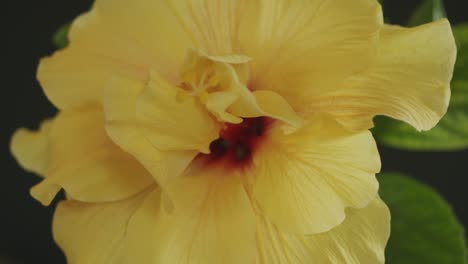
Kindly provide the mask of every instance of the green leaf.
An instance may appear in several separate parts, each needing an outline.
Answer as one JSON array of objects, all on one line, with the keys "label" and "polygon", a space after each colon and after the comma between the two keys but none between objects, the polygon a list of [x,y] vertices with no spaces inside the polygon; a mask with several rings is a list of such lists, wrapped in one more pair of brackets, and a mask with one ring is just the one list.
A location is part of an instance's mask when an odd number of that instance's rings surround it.
[{"label": "green leaf", "polygon": [[71,23],[67,23],[67,24],[62,25],[55,33],[53,37],[53,44],[59,49],[66,48],[64,47],[68,46],[69,41],[68,37],[68,33],[71,26]]},{"label": "green leaf", "polygon": [[445,9],[442,0],[424,0],[420,6],[416,8],[413,14],[409,19],[408,26],[413,27],[411,26],[416,26],[446,17]]},{"label": "green leaf", "polygon": [[457,81],[463,80],[468,82],[468,23],[464,24],[460,24],[454,27],[453,26],[453,31],[457,47],[457,59],[455,67],[453,79]]},{"label": "green leaf", "polygon": [[384,145],[408,150],[429,151],[450,151],[468,148],[468,24],[453,27],[458,51],[458,56],[451,85],[451,99],[448,111],[436,127],[429,131],[424,132],[420,132],[405,123],[385,117],[376,117],[374,121],[375,125],[373,132],[375,137],[379,143]]},{"label": "green leaf", "polygon": [[432,264],[467,264],[467,251],[462,227],[456,218],[450,206],[442,197],[429,187],[414,180],[398,174],[387,173],[379,175],[380,187],[380,195],[390,209],[392,217],[391,223],[392,227],[392,233],[386,249],[386,264],[413,264],[417,263]]}]

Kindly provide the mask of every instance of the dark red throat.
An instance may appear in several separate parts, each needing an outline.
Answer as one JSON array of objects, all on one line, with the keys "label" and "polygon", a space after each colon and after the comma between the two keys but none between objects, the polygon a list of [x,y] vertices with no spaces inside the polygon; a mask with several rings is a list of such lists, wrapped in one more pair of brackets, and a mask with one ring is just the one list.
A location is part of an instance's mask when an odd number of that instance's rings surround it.
[{"label": "dark red throat", "polygon": [[242,123],[238,124],[226,124],[226,128],[221,131],[219,138],[210,144],[210,154],[202,155],[206,160],[208,164],[222,163],[222,165],[229,168],[236,167],[240,168],[244,167],[250,163],[256,147],[263,137],[267,126],[267,119],[264,117],[258,117],[256,118],[244,118]]}]

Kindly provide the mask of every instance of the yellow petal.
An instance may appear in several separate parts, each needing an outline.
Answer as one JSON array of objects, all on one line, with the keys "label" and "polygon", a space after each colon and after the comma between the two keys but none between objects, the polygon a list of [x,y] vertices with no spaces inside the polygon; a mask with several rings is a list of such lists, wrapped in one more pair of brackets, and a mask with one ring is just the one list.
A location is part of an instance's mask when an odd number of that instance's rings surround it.
[{"label": "yellow petal", "polygon": [[296,129],[303,125],[303,121],[302,119],[282,96],[273,91],[263,90],[257,90],[252,92],[245,86],[240,84],[238,85],[233,85],[228,91],[237,95],[238,99],[228,107],[227,111],[233,115],[248,118],[264,116],[270,117],[281,121],[291,128]]},{"label": "yellow petal", "polygon": [[207,169],[192,171],[183,177],[178,178],[172,187],[170,193],[173,194],[174,208],[173,212],[169,214],[159,208],[160,201],[158,196],[149,197],[130,221],[128,230],[129,256],[130,263],[162,263],[185,264],[191,263],[208,264],[227,263],[225,264],[253,263],[255,256],[255,216],[249,200],[238,175],[228,175],[224,173]]},{"label": "yellow petal", "polygon": [[[302,119],[282,96],[273,91],[263,90],[259,90],[252,92],[243,84],[239,80],[237,76],[231,77],[232,83],[229,85],[220,85],[226,90],[237,95],[238,99],[228,107],[227,111],[236,116],[248,118],[254,117],[265,116],[280,120],[294,128],[299,128],[302,124]],[[230,65],[225,65],[227,74],[232,76],[236,74],[234,70]]]},{"label": "yellow petal", "polygon": [[195,48],[212,55],[222,55],[235,53],[240,48],[235,43],[241,10],[239,1],[200,1],[196,2],[190,1],[166,0],[159,1],[143,0],[136,0],[129,3],[123,0],[97,0],[91,10],[74,21],[70,33],[70,46],[65,50],[59,52],[51,58],[42,61],[39,70],[38,77],[47,95],[58,108],[66,109],[83,105],[92,102],[100,102],[102,93],[114,72],[143,80],[151,69],[155,69],[171,81],[177,81],[179,70],[184,60],[186,51],[190,48]]},{"label": "yellow petal", "polygon": [[375,178],[375,173],[380,170],[380,162],[376,145],[369,131],[357,133],[348,132],[328,117],[317,117],[310,123],[292,134],[286,135],[277,127],[273,127],[267,142],[261,145],[253,158],[254,165],[250,172],[252,177],[256,177],[253,194],[258,201],[260,207],[273,223],[285,230],[303,234],[313,234],[327,231],[344,221],[346,207],[363,208],[377,195],[378,183]]},{"label": "yellow petal", "polygon": [[[246,63],[248,58],[240,55],[212,56],[208,56],[201,51],[190,49],[187,54],[186,61],[181,69],[181,75],[185,83],[189,84],[193,93],[199,96],[202,102],[207,103],[204,94],[215,92],[223,92],[231,97],[236,96],[236,100],[232,101],[228,108],[229,113],[239,117],[257,117],[262,115],[261,111],[255,102],[255,98],[251,92],[241,80],[246,78]],[[240,70],[238,74],[237,70]],[[219,113],[213,113],[216,115]]]},{"label": "yellow petal", "polygon": [[450,94],[449,84],[451,79],[456,55],[456,49],[449,22],[445,19],[432,23],[409,29],[393,26],[386,26],[382,32],[378,55],[373,65],[368,69],[352,77],[345,81],[345,87],[333,93],[317,99],[323,111],[328,111],[338,118],[344,124],[354,129],[364,129],[372,127],[372,118],[376,115],[386,115],[406,122],[420,130],[427,130],[434,127],[447,110]]},{"label": "yellow petal", "polygon": [[[266,90],[257,90],[252,93],[243,81],[241,80],[247,76],[245,71],[249,57],[238,55],[214,56],[207,56],[200,52],[192,49],[188,54],[182,73],[187,83],[191,83],[195,91],[199,96],[209,111],[222,121],[234,123],[238,123],[242,120],[238,117],[250,118],[251,117],[268,116],[282,121],[294,128],[299,128],[302,124],[302,119],[296,114],[294,110],[284,98],[275,92]],[[206,90],[201,91],[197,91],[197,84],[205,80],[208,73],[212,73],[212,78],[216,81],[213,85],[200,86]]]},{"label": "yellow petal", "polygon": [[63,110],[67,109],[78,108],[91,103],[100,103],[104,87],[105,87],[113,74],[118,73],[126,74],[143,78],[147,73],[138,66],[126,65],[126,62],[108,59],[104,56],[87,52],[80,48],[71,45],[71,47],[56,53],[50,57],[42,59],[39,65],[37,75],[39,81],[50,101],[58,108]]},{"label": "yellow petal", "polygon": [[325,90],[333,88],[345,77],[352,73],[366,68],[375,54],[378,33],[383,23],[381,9],[376,0],[343,1],[339,0],[305,1],[260,0],[258,1],[247,1],[247,7],[243,7],[243,18],[240,25],[240,40],[245,54],[253,59],[251,63],[252,73],[251,87],[255,89],[268,90],[274,90],[287,99],[295,108],[300,102],[303,96],[310,94],[318,94]]},{"label": "yellow petal", "polygon": [[237,74],[237,77],[241,84],[246,84],[248,80],[249,82],[250,76],[250,71],[249,62],[253,59],[245,55],[237,54],[226,54],[224,55],[220,55],[216,56],[210,55],[206,55],[206,58],[213,61],[218,62],[229,64],[230,64]]},{"label": "yellow petal", "polygon": [[127,224],[130,218],[144,199],[148,192],[147,191],[122,201],[107,203],[85,203],[74,201],[63,201],[59,203],[56,210],[53,223],[53,234],[56,242],[65,253],[68,263],[72,264],[91,263],[114,264],[120,264],[127,263],[125,253]]},{"label": "yellow petal", "polygon": [[102,112],[99,108],[89,108],[70,112],[60,112],[54,121],[48,134],[49,150],[46,156],[47,166],[44,171],[45,179],[31,189],[31,194],[43,204],[48,205],[60,189],[64,188],[69,195],[77,200],[87,202],[102,202],[120,200],[135,194],[155,182],[149,174],[132,156],[124,152],[109,139],[104,129],[104,118]]},{"label": "yellow petal", "polygon": [[238,95],[233,92],[212,92],[207,95],[205,101],[206,99],[205,105],[208,111],[209,111],[221,122],[226,122],[233,123],[237,124],[242,122],[242,119],[238,117],[227,112],[227,108],[231,105],[238,99]]},{"label": "yellow petal", "polygon": [[[113,141],[126,151],[134,156],[152,175],[157,181],[164,188],[168,181],[177,176],[185,169],[194,157],[198,154],[198,150],[183,150],[163,151],[153,145],[142,133],[135,119],[136,106],[139,96],[145,88],[145,84],[137,80],[115,77],[106,90],[104,98],[104,106],[106,121],[106,130]],[[184,128],[184,124],[186,120],[182,119],[175,123],[169,118],[174,114],[169,111],[162,116],[155,116],[159,119],[165,118],[170,122],[166,125],[174,127],[180,125],[185,132],[194,130],[191,128]],[[167,106],[169,102],[163,103]],[[164,125],[163,123],[158,125]]]},{"label": "yellow petal", "polygon": [[47,167],[49,151],[49,138],[50,128],[52,125],[53,120],[45,120],[41,125],[39,131],[32,131],[22,128],[17,130],[12,137],[10,148],[13,155],[20,165],[27,170],[39,174],[43,176]]},{"label": "yellow petal", "polygon": [[200,1],[192,1],[164,0],[165,4],[171,6],[173,15],[179,18],[182,24],[193,43],[193,47],[207,54],[214,55],[219,55],[232,54],[240,51],[240,47],[236,41],[238,37],[239,24],[242,19],[244,1],[233,0],[217,1],[204,0]]},{"label": "yellow petal", "polygon": [[207,58],[213,61],[222,62],[229,64],[235,64],[233,65],[240,64],[244,64],[252,60],[251,58],[245,55],[235,54],[227,54],[227,55],[220,56],[222,55],[206,55]]},{"label": "yellow petal", "polygon": [[274,118],[282,121],[286,123],[295,129],[299,128],[303,125],[303,121],[285,99],[278,94],[272,91],[264,90],[257,90],[252,93],[255,97],[257,103],[262,111],[266,116]]},{"label": "yellow petal", "polygon": [[257,264],[263,264],[278,263],[285,264],[308,263],[359,264],[363,263],[368,264],[383,264],[385,261],[384,252],[390,233],[390,214],[388,208],[378,197],[366,207],[361,209],[348,209],[346,219],[342,224],[327,232],[314,235],[297,235],[282,231],[271,223],[265,218],[259,215],[257,234],[258,256]]},{"label": "yellow petal", "polygon": [[159,74],[152,72],[150,81],[139,97],[136,103],[136,121],[139,128],[142,133],[154,147],[160,150],[196,150],[207,153],[211,142],[218,138],[219,126],[215,121],[198,101],[196,97],[188,97],[178,100],[178,93],[181,89],[170,84],[162,78]]},{"label": "yellow petal", "polygon": [[44,59],[39,66],[38,77],[46,93],[53,103],[61,109],[72,108],[92,102],[100,102],[103,90],[115,72],[144,80],[150,68],[157,69],[167,77],[173,79],[177,78],[177,72],[179,65],[183,60],[187,47],[192,46],[189,38],[179,19],[172,11],[172,7],[161,1],[156,2],[143,0],[133,1],[131,5],[124,1],[110,1],[102,0],[95,3],[91,11],[81,16],[73,22],[70,32],[70,45],[64,51],[60,51],[50,58]]}]

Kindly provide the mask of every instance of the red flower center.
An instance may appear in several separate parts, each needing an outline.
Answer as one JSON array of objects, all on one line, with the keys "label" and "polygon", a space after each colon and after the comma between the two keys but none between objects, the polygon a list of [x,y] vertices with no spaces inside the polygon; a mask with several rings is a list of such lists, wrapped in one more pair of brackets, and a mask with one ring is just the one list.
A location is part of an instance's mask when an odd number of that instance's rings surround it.
[{"label": "red flower center", "polygon": [[202,154],[203,157],[207,159],[208,164],[214,163],[219,164],[221,161],[225,167],[244,167],[249,164],[250,164],[255,148],[264,136],[268,121],[268,119],[264,117],[259,117],[255,118],[244,118],[242,123],[238,124],[226,124],[226,128],[221,131],[219,138],[210,144],[210,154]]}]

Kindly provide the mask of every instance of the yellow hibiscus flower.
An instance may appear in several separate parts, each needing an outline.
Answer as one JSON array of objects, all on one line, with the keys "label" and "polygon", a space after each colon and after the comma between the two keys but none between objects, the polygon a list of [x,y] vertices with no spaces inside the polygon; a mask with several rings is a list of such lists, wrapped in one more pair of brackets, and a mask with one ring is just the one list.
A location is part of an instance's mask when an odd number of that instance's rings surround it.
[{"label": "yellow hibiscus flower", "polygon": [[376,0],[312,0],[308,1],[262,0],[187,1],[183,0],[97,0],[92,10],[75,20],[70,31],[70,46],[39,63],[38,77],[48,97],[61,110],[57,117],[44,123],[38,133],[19,129],[12,140],[12,150],[22,166],[45,177],[30,193],[42,203],[49,204],[60,189],[66,190],[67,198],[58,205],[53,225],[54,237],[72,263],[384,263],[384,250],[389,234],[389,211],[378,197],[375,175],[380,169],[380,159],[370,129],[374,115],[387,115],[406,122],[421,130],[432,128],[447,110],[450,83],[455,57],[455,47],[449,23],[443,20],[411,29],[383,25],[381,8]]}]

